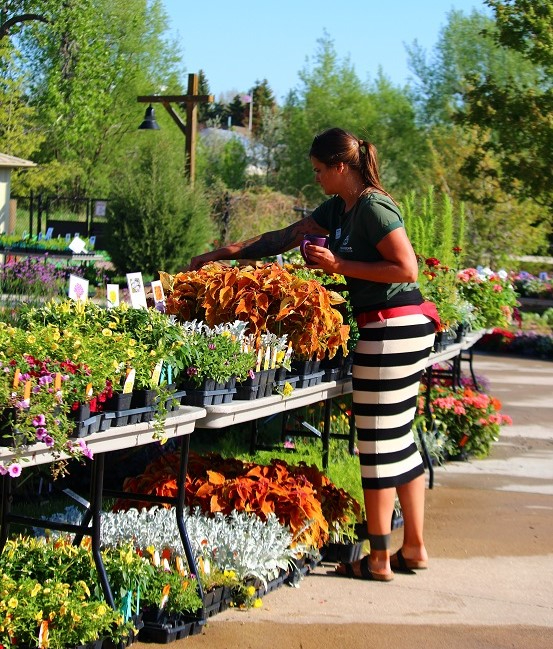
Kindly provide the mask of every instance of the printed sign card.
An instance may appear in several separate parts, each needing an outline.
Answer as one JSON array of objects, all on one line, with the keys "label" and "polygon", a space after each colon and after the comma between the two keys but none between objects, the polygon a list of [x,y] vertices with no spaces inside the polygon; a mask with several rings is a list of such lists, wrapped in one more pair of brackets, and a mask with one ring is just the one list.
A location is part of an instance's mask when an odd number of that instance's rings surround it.
[{"label": "printed sign card", "polygon": [[78,276],[70,275],[69,280],[69,290],[68,294],[69,298],[75,301],[80,301],[84,302],[88,300],[88,295],[89,281]]},{"label": "printed sign card", "polygon": [[46,240],[50,240],[52,238],[54,229],[52,228],[54,227],[49,227],[46,232],[45,237]]},{"label": "printed sign card", "polygon": [[155,308],[161,312],[165,312],[165,297],[162,282],[158,280],[151,282],[151,285]]},{"label": "printed sign card", "polygon": [[119,306],[120,302],[119,284],[106,284],[107,309]]},{"label": "printed sign card", "polygon": [[135,273],[127,273],[126,275],[130,296],[132,308],[147,308],[147,304],[143,280],[140,271]]},{"label": "printed sign card", "polygon": [[81,239],[77,234],[68,246],[72,251],[72,252],[76,254],[80,254],[86,251],[86,245],[85,241]]}]

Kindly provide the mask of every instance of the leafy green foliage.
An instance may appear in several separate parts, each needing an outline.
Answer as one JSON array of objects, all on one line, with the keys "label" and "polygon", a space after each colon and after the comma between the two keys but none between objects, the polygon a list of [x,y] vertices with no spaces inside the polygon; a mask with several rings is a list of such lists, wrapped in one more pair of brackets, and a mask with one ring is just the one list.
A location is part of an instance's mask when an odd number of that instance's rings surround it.
[{"label": "leafy green foliage", "polygon": [[106,227],[109,234],[106,247],[117,270],[123,273],[140,270],[144,273],[156,274],[161,270],[173,272],[183,269],[194,254],[213,238],[213,226],[209,214],[209,205],[201,187],[192,188],[185,179],[182,159],[178,161],[168,140],[163,141],[155,132],[156,139],[149,142],[119,169]]},{"label": "leafy green foliage", "polygon": [[[460,111],[461,123],[475,127],[480,135],[480,144],[464,164],[464,171],[471,178],[477,178],[481,175],[495,177],[503,189],[523,198],[530,198],[550,210],[553,203],[553,129],[551,117],[553,113],[553,85],[550,78],[553,68],[553,37],[551,27],[553,20],[553,6],[549,0],[508,0],[503,2],[486,0],[495,12],[497,31],[490,34],[499,50],[517,53],[534,68],[533,79],[519,79],[512,71],[508,71],[507,80],[503,82],[490,72],[482,78],[468,76],[469,85],[464,92],[465,108]],[[485,161],[489,153],[495,157],[498,165],[490,168]]]}]

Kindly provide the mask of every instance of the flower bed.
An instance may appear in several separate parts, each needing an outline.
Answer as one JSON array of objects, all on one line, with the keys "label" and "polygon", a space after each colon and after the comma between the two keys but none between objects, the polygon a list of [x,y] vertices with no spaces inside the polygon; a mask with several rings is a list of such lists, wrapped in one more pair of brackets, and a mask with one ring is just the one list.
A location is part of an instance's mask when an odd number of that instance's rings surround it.
[{"label": "flower bed", "polygon": [[[471,387],[454,388],[443,385],[433,385],[428,404],[422,394],[419,400],[418,414],[415,423],[423,433],[432,456],[439,460],[473,456],[481,458],[488,455],[492,445],[499,437],[501,427],[512,423],[511,418],[500,413],[501,403],[498,399]],[[428,416],[427,407],[430,411],[430,420]]]}]

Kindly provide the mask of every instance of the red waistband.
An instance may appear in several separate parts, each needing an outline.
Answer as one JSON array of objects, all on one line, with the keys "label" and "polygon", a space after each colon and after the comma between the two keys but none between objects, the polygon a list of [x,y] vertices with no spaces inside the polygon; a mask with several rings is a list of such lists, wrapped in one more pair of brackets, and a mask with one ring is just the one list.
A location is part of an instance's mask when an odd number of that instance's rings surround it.
[{"label": "red waistband", "polygon": [[422,314],[429,318],[434,324],[437,331],[440,324],[440,319],[435,304],[427,301],[419,305],[407,305],[388,308],[387,309],[375,310],[361,313],[356,318],[358,326],[362,327],[371,322],[377,322],[392,318],[408,315]]}]

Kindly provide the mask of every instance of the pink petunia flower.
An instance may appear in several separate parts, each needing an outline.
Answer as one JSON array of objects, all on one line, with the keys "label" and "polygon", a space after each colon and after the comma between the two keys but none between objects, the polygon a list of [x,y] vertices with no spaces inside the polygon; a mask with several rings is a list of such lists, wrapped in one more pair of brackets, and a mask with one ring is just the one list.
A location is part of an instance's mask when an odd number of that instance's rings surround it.
[{"label": "pink petunia flower", "polygon": [[8,468],[8,472],[11,478],[19,477],[21,475],[22,469],[21,465],[17,463],[13,463]]}]

